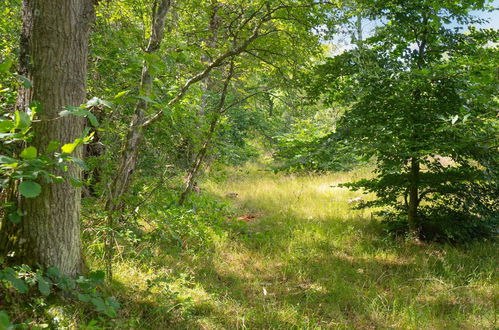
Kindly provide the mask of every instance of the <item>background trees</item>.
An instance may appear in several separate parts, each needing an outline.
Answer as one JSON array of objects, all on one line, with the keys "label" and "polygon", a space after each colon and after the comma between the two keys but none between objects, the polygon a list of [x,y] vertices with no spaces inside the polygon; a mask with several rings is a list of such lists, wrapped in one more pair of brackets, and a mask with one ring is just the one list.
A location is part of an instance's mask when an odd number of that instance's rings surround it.
[{"label": "background trees", "polygon": [[[210,130],[211,122],[210,115],[199,116],[200,107],[212,97],[217,104],[219,88],[212,95],[198,83],[209,79],[213,82],[218,80],[218,86],[223,85],[223,74],[232,61],[243,72],[237,80],[239,100],[228,95],[233,102],[231,113],[238,109],[242,111],[251,98],[271,89],[283,86],[296,70],[310,59],[312,54],[319,54],[319,35],[313,33],[313,29],[324,19],[324,12],[332,7],[316,2],[250,2],[230,1],[218,5],[214,2],[202,7],[196,2],[178,3],[167,20],[163,46],[153,54],[145,52],[144,59],[153,81],[146,95],[140,90],[116,89],[112,91],[120,107],[126,108],[133,99],[138,98],[147,104],[147,108],[141,116],[134,115],[136,123],[129,125],[127,143],[119,150],[128,150],[129,156],[121,152],[120,169],[114,176],[114,183],[104,183],[105,193],[109,195],[111,200],[122,198],[130,183],[132,173],[137,160],[136,154],[139,150],[136,143],[131,147],[132,140],[139,141],[136,137],[145,133],[153,142],[161,131],[179,137],[165,143],[169,160],[181,159],[176,164],[182,167],[192,162],[205,142],[206,132]],[[113,12],[122,6],[110,6],[102,9],[113,21],[117,17],[125,22],[137,25],[136,35],[153,24],[147,20],[142,23],[133,16],[134,8],[142,12],[155,9],[147,2],[130,5],[131,15]],[[255,87],[255,82],[249,80],[263,74],[280,76],[267,86]],[[96,70],[104,69],[107,73],[114,63],[97,63]],[[129,73],[115,70],[117,81],[122,81],[121,75]],[[107,158],[111,158],[117,149],[110,148]],[[216,7],[217,25],[211,25]],[[140,59],[140,57],[130,59],[132,63]],[[103,28],[107,24],[103,15]],[[245,93],[246,86],[252,88]],[[112,25],[104,28],[113,30]],[[107,44],[102,50],[107,52]]]}]

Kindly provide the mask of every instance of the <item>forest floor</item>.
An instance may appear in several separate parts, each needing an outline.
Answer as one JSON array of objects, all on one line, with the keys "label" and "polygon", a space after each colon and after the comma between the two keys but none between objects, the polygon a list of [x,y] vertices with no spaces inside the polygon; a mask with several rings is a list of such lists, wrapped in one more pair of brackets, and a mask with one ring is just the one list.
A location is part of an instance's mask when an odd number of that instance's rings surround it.
[{"label": "forest floor", "polygon": [[[313,329],[321,328],[360,329],[394,328],[401,329],[498,329],[497,313],[499,286],[497,279],[497,243],[485,242],[456,247],[387,237],[369,210],[352,210],[348,200],[361,195],[335,186],[339,183],[368,176],[368,170],[322,175],[277,175],[256,166],[230,170],[225,180],[209,181],[202,184],[203,192],[231,204],[233,214],[225,221],[240,223],[230,229],[212,233],[209,247],[196,249],[187,248],[177,253],[163,251],[156,245],[153,253],[141,261],[124,257],[116,263],[114,290],[122,304],[119,320],[113,320],[124,327],[143,329],[191,328],[198,329]],[[156,242],[140,242],[136,250],[147,250],[141,245],[152,245]],[[237,197],[229,198],[230,193],[237,193]]]}]

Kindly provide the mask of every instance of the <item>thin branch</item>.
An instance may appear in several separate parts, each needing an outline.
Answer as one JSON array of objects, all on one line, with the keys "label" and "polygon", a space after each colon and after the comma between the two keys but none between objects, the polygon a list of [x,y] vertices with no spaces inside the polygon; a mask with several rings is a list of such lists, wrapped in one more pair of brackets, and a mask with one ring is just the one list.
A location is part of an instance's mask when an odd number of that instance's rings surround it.
[{"label": "thin branch", "polygon": [[[258,33],[260,28],[266,20],[261,20],[258,25],[254,27],[252,34],[239,46],[235,48],[231,49],[227,51],[212,62],[202,71],[197,74],[187,81],[174,98],[167,103],[167,107],[171,106],[180,100],[185,94],[190,87],[192,85],[208,76],[213,69],[222,66],[226,60],[241,53],[256,39],[261,36],[269,34],[268,33],[262,34]],[[141,125],[141,127],[146,127],[150,125],[160,119],[164,115],[164,110],[162,109]]]},{"label": "thin branch", "polygon": [[238,105],[251,98],[259,94],[265,94],[274,87],[268,87],[268,88],[263,90],[257,91],[246,96],[228,105],[220,111],[220,113],[224,113],[230,109],[231,108]]}]

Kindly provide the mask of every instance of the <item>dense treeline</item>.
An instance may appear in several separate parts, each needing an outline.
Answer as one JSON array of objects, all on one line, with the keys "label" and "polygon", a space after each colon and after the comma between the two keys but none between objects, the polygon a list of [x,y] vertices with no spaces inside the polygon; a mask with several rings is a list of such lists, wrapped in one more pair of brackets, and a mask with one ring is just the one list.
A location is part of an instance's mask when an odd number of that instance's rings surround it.
[{"label": "dense treeline", "polygon": [[[491,1],[417,0],[406,1],[238,0],[153,0],[129,1],[56,0],[52,1],[8,0],[0,4],[0,128],[1,148],[0,293],[0,311],[0,327],[12,327],[10,321],[28,326],[48,321],[42,297],[83,302],[101,318],[98,328],[117,316],[119,303],[114,297],[123,269],[116,265],[121,257],[149,263],[159,251],[191,251],[203,255],[201,246],[213,248],[222,235],[245,235],[242,223],[225,221],[233,216],[231,208],[209,193],[201,182],[227,180],[231,168],[258,161],[271,171],[305,175],[374,167],[373,173],[360,178],[355,176],[339,185],[368,195],[353,201],[358,209],[368,209],[382,224],[377,235],[458,244],[495,238],[499,217],[499,139],[497,67],[499,63],[497,30],[479,28],[485,21],[475,14],[492,10]],[[342,51],[335,42],[342,33],[352,40],[350,46]],[[367,34],[362,32],[364,22],[376,22],[379,26]],[[258,212],[239,217],[243,222],[260,216]],[[90,321],[81,314],[69,322]],[[237,192],[226,192],[226,199],[237,197]],[[167,300],[181,299],[169,291]]]}]

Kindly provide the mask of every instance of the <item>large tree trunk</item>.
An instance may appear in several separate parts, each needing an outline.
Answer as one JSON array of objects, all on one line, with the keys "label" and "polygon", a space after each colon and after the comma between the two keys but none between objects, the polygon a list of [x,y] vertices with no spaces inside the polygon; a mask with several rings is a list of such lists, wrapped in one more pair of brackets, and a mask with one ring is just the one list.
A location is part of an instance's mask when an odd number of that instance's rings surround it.
[{"label": "large tree trunk", "polygon": [[[32,144],[43,154],[50,141],[58,141],[62,144],[72,142],[82,134],[84,127],[84,119],[76,116],[57,118],[64,106],[78,106],[85,102],[89,29],[94,17],[93,0],[24,0],[23,21],[22,53],[30,60],[23,59],[27,65],[26,75],[33,82],[30,92],[21,91],[19,104],[26,104],[34,100],[40,105],[36,116],[38,121],[33,124],[34,137]],[[71,276],[80,273],[83,268],[80,234],[80,219],[81,189],[73,186],[67,180],[62,184],[48,183],[41,180],[42,192],[37,198],[21,198],[20,207],[25,214],[20,225],[19,237],[11,237],[16,240],[15,255],[16,261],[35,266],[56,267],[63,273]],[[82,172],[73,164],[64,175],[79,178]],[[82,157],[82,147],[74,151],[74,157]]]}]

